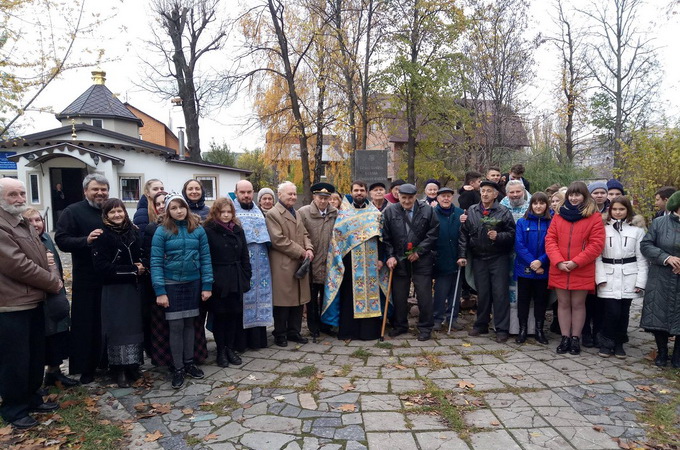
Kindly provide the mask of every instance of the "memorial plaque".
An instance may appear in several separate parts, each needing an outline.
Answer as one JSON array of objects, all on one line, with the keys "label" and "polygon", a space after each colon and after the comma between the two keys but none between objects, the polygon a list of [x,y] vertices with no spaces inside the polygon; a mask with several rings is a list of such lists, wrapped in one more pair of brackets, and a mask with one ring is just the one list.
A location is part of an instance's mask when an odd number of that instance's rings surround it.
[{"label": "memorial plaque", "polygon": [[369,185],[375,182],[381,182],[385,183],[387,179],[387,164],[388,150],[357,150],[355,156],[355,167],[356,179],[364,181]]},{"label": "memorial plaque", "polygon": [[8,160],[8,157],[16,154],[16,152],[0,152],[0,170],[17,170],[17,164],[14,162]]}]

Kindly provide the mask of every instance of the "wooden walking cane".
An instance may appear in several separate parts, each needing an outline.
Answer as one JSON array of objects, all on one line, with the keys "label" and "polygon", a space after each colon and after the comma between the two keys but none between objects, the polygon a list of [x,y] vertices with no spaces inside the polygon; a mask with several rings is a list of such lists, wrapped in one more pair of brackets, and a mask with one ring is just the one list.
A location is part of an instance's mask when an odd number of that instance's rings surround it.
[{"label": "wooden walking cane", "polygon": [[393,269],[390,269],[390,272],[388,284],[388,290],[386,298],[385,307],[382,324],[381,335],[379,341],[384,341],[384,337],[387,318],[388,308],[389,307],[392,285]]}]

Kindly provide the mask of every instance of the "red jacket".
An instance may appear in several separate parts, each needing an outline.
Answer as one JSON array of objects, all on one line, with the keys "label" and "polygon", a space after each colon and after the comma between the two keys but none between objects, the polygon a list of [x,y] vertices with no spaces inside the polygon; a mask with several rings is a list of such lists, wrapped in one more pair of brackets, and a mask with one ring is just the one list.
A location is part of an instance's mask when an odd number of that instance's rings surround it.
[{"label": "red jacket", "polygon": [[[600,213],[595,213],[590,216],[574,222],[569,222],[556,213],[548,230],[545,243],[546,252],[550,260],[549,283],[550,288],[573,290],[582,290],[595,291],[595,262],[597,258],[603,251],[605,240],[605,230]],[[579,266],[570,272],[564,272],[556,267],[558,263],[571,260]]]}]

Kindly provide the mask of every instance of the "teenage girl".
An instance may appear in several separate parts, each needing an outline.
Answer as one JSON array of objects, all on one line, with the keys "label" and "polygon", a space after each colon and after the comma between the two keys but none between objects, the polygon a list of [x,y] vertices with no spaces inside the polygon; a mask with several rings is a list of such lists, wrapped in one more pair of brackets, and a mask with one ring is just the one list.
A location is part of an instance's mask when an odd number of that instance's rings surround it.
[{"label": "teenage girl", "polygon": [[157,296],[156,301],[158,305],[165,308],[165,316],[170,330],[169,339],[173,362],[172,388],[178,389],[183,385],[185,373],[193,378],[199,379],[204,377],[203,371],[196,366],[193,360],[194,346],[194,318],[199,315],[199,302],[208,300],[211,296],[213,276],[208,240],[205,231],[200,225],[199,217],[189,212],[189,207],[182,195],[172,194],[166,197],[165,215],[153,238],[150,261],[153,287]]}]

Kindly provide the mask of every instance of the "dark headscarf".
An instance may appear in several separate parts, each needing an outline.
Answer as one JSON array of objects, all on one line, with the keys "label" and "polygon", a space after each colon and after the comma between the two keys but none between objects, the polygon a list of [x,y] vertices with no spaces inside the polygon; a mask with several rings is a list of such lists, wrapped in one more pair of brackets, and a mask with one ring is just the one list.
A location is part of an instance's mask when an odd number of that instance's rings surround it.
[{"label": "dark headscarf", "polygon": [[[204,209],[205,203],[205,191],[204,187],[200,181],[196,179],[190,179],[184,183],[182,190],[182,195],[186,201],[191,211]],[[192,182],[197,182],[201,188],[201,195],[200,199],[196,202],[191,201],[188,197],[186,193],[187,185]]]},{"label": "dark headscarf", "polygon": [[[109,198],[102,206],[102,220],[105,226],[118,234],[126,234],[132,227],[132,222],[129,217],[127,210],[123,202],[117,198]],[[124,221],[120,224],[116,224],[110,221],[107,216],[110,211],[117,207],[121,207],[125,214]]]}]

